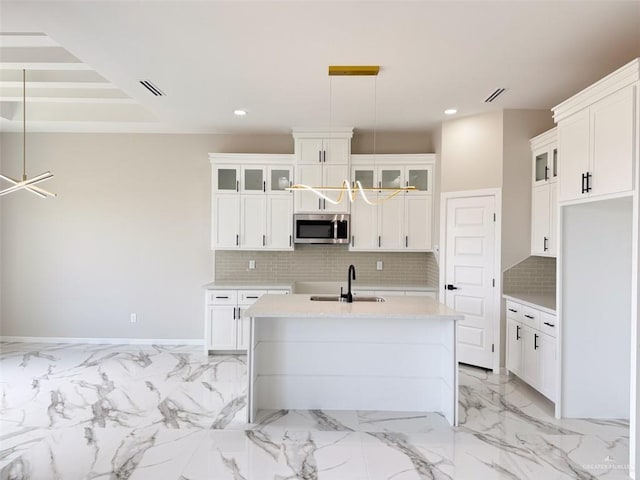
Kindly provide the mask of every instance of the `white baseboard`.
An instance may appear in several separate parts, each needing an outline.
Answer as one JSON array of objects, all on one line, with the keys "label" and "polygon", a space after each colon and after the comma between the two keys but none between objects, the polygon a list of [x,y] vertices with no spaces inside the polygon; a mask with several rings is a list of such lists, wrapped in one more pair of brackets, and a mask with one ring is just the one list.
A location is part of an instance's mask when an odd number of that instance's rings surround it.
[{"label": "white baseboard", "polygon": [[39,337],[17,336],[0,336],[0,342],[18,342],[41,343],[59,343],[82,344],[103,344],[126,345],[187,345],[204,346],[204,339],[163,339],[131,338],[90,338],[68,337]]}]

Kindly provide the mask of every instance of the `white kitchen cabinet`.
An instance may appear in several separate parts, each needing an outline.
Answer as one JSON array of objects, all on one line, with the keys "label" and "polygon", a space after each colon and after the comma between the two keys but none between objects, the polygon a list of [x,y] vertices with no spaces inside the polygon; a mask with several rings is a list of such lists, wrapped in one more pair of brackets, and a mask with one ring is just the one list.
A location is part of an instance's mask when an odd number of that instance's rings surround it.
[{"label": "white kitchen cabinet", "polygon": [[206,312],[205,325],[205,352],[218,351],[247,350],[249,346],[250,332],[250,318],[246,314],[247,309],[264,294],[290,294],[289,289],[251,289],[247,290],[225,289],[218,290],[207,290],[205,297],[205,308]]},{"label": "white kitchen cabinet", "polygon": [[[350,147],[352,134],[352,129],[330,132],[294,130],[295,156],[296,160],[295,183],[318,188],[341,186],[345,180],[349,182]],[[340,204],[334,204],[318,197],[314,192],[302,191],[296,191],[294,197],[294,213],[348,213],[350,205],[345,193]],[[323,191],[324,195],[334,200],[339,197],[339,192]]]},{"label": "white kitchen cabinet", "polygon": [[506,365],[508,370],[536,389],[552,401],[556,400],[556,383],[557,355],[556,344],[557,316],[513,301],[506,301],[507,330],[507,348]]},{"label": "white kitchen cabinet", "polygon": [[605,82],[601,86],[602,90],[600,94],[592,88],[588,93],[582,92],[554,109],[554,116],[558,124],[558,147],[560,158],[558,198],[560,202],[565,202],[630,192],[634,187],[633,179],[634,165],[637,154],[635,146],[637,140],[635,126],[638,101],[638,79],[622,88],[618,82],[614,87]]},{"label": "white kitchen cabinet", "polygon": [[212,205],[212,249],[265,250],[293,250],[292,223],[293,194],[285,189],[291,185],[294,167],[286,161],[293,162],[293,156],[270,155],[219,154],[210,154],[213,170]]},{"label": "white kitchen cabinet", "polygon": [[531,220],[531,255],[556,257],[556,245],[557,193],[558,163],[557,132],[554,128],[530,140],[532,151],[532,176],[533,180]]},{"label": "white kitchen cabinet", "polygon": [[[363,188],[374,188],[378,190],[364,192],[374,205],[369,205],[357,194],[356,200],[352,205],[350,251],[430,251],[432,247],[431,240],[433,217],[433,155],[353,155],[352,185],[355,189],[358,180]],[[416,186],[416,191],[398,193],[394,198],[385,199],[393,192],[379,189],[390,188],[399,188],[409,185]]]}]

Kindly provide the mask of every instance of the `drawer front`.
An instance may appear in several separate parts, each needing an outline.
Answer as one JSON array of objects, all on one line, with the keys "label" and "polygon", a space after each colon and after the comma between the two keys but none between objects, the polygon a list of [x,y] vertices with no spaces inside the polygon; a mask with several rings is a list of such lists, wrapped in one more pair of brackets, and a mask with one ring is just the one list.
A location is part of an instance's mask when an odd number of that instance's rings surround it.
[{"label": "drawer front", "polygon": [[214,305],[237,305],[237,290],[207,290],[207,304]]},{"label": "drawer front", "polygon": [[238,304],[245,305],[250,305],[254,303],[263,295],[267,293],[267,290],[238,290]]},{"label": "drawer front", "polygon": [[522,316],[521,321],[525,324],[532,328],[536,329],[540,329],[540,314],[542,313],[535,309],[529,307],[523,306],[522,309]]},{"label": "drawer front", "polygon": [[555,338],[557,336],[558,326],[557,318],[555,315],[551,315],[547,313],[541,312],[540,315],[540,330],[545,333]]},{"label": "drawer front", "polygon": [[520,304],[510,301],[506,301],[506,317],[513,320],[518,321],[522,321],[523,311],[524,307]]}]

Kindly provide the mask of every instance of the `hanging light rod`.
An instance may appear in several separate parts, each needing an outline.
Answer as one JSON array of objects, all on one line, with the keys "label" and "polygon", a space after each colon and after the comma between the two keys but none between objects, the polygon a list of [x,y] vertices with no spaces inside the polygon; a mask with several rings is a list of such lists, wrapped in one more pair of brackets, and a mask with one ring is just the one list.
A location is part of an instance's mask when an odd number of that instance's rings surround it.
[{"label": "hanging light rod", "polygon": [[380,66],[334,66],[330,65],[328,68],[328,76],[377,76],[380,70]]},{"label": "hanging light rod", "polygon": [[53,177],[52,173],[48,171],[30,179],[27,177],[26,168],[26,70],[22,69],[22,82],[23,112],[22,116],[23,132],[23,153],[22,160],[23,172],[21,181],[5,175],[0,174],[1,179],[13,185],[0,191],[0,196],[24,189],[42,198],[51,197],[55,197],[57,195],[34,185]]}]

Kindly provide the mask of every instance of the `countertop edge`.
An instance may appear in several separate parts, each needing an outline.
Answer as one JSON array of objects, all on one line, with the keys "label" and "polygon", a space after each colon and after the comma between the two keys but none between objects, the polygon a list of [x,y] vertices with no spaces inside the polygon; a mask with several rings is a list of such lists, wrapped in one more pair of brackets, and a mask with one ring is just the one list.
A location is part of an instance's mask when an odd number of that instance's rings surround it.
[{"label": "countertop edge", "polygon": [[[544,294],[529,294],[510,293],[501,295],[507,300],[508,300],[523,304],[532,308],[538,309],[544,312],[548,313],[552,315],[557,315],[557,310],[548,306],[542,305],[530,299],[532,295],[540,296],[544,296]],[[554,304],[555,302],[555,295],[554,297]]]}]

